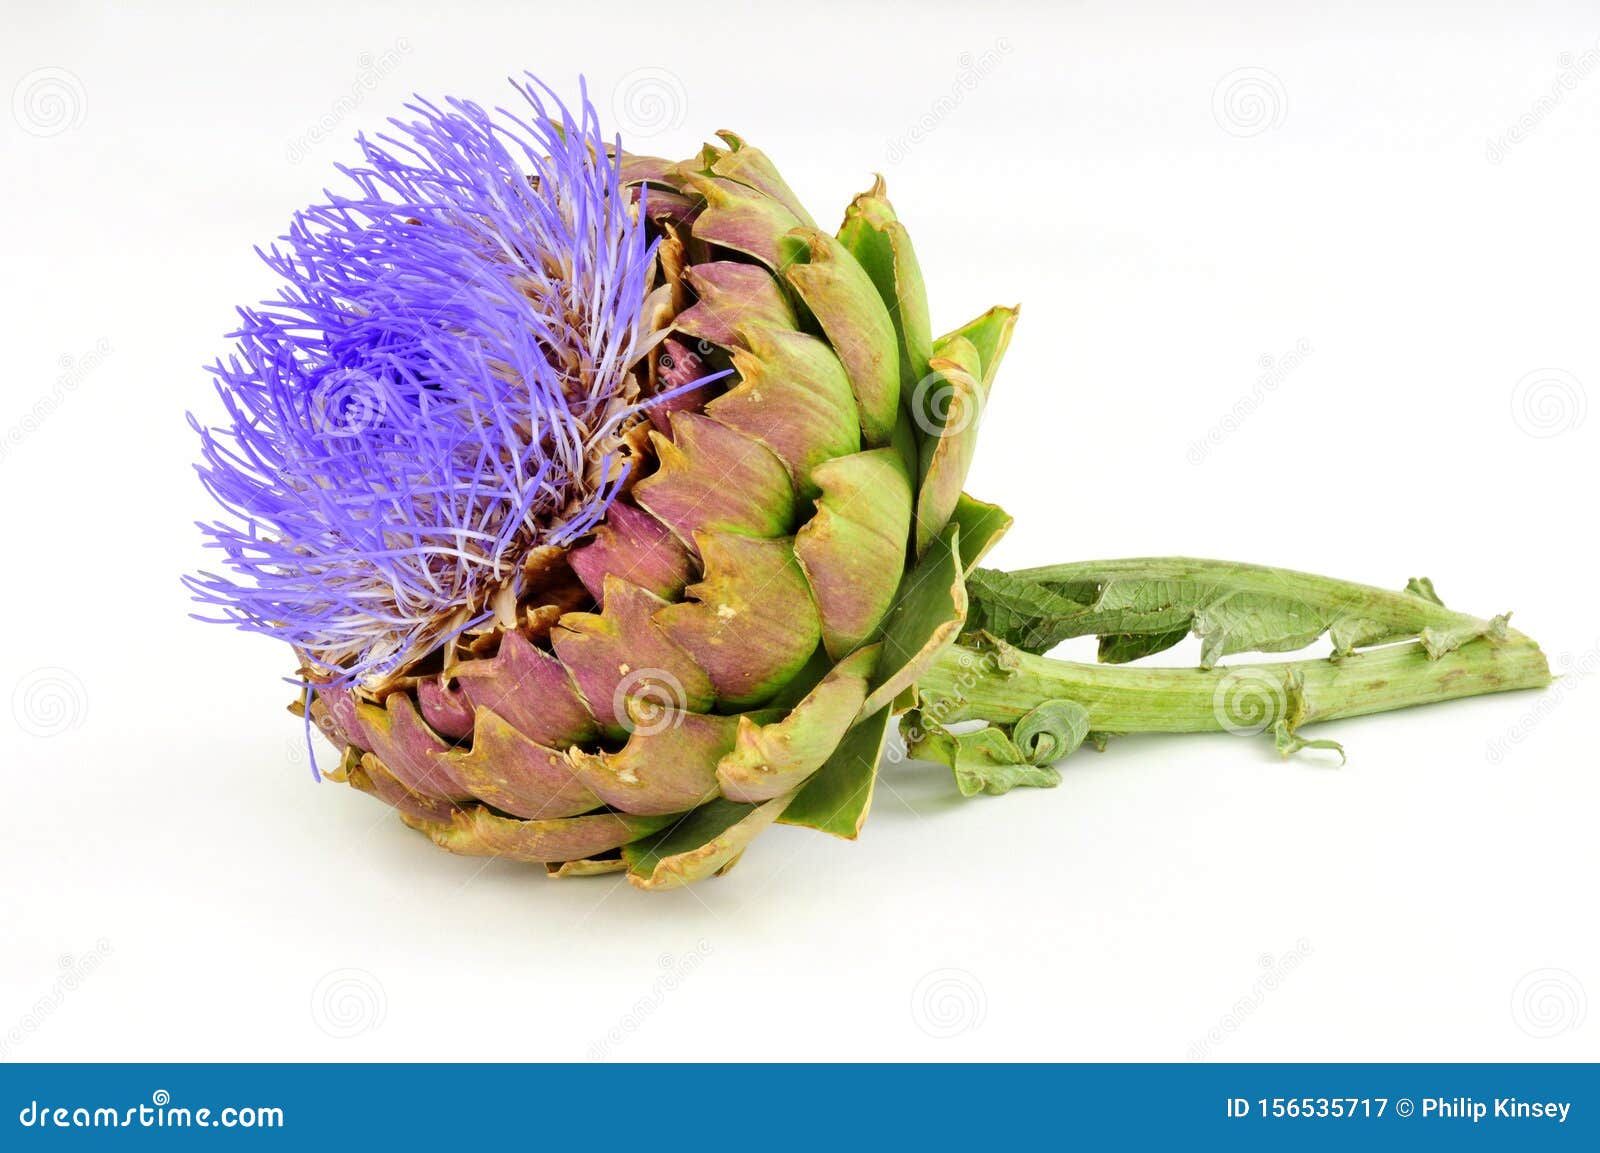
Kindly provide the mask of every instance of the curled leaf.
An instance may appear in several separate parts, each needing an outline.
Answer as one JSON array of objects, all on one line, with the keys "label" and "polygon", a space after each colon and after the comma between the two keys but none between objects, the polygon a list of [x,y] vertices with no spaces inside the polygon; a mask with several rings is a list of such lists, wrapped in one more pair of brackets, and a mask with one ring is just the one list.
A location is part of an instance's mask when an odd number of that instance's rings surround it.
[{"label": "curled leaf", "polygon": [[1020,786],[1053,787],[1060,783],[1060,773],[1052,767],[1032,764],[1003,726],[991,726],[961,733],[948,731],[921,711],[914,711],[905,718],[902,728],[910,757],[947,765],[951,769],[959,791],[967,798],[982,793],[1000,795]]},{"label": "curled leaf", "polygon": [[1048,765],[1065,758],[1079,747],[1088,735],[1090,717],[1087,709],[1073,700],[1056,700],[1043,703],[1022,717],[1012,729],[1011,741],[1030,764]]}]

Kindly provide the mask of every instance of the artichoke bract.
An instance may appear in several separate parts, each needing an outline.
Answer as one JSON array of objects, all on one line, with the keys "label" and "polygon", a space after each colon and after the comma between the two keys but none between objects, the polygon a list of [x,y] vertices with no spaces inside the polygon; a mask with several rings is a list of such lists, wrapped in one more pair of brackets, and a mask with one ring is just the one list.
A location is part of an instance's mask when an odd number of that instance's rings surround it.
[{"label": "artichoke bract", "polygon": [[[202,527],[226,570],[187,578],[213,619],[291,643],[299,659],[297,711],[340,750],[331,776],[375,797],[448,851],[542,864],[557,876],[623,871],[640,888],[670,888],[726,869],[774,821],[856,837],[896,713],[913,755],[948,765],[966,794],[1057,783],[1055,763],[1089,740],[1142,731],[1270,732],[1282,752],[1337,746],[1298,735],[1304,723],[1546,682],[1544,655],[1506,624],[1446,610],[1426,579],[1394,592],[1276,569],[1174,558],[1080,564],[1008,574],[974,568],[1012,522],[1002,510],[963,493],[983,411],[1018,314],[1001,306],[935,338],[918,258],[880,179],[846,206],[837,230],[820,228],[765,154],[730,131],[686,160],[634,156],[603,134],[586,96],[574,113],[534,80],[517,85],[527,113],[420,102],[344,171],[354,189],[301,212],[265,260],[285,281],[277,300],[242,310],[234,355],[212,368],[226,421],[203,426],[201,479],[229,515]],[[1099,636],[1101,661],[1117,665],[1170,648],[1192,631],[1203,639],[1201,669],[1115,669],[1043,657],[1064,637]],[[1332,658],[1223,668],[1219,656],[1302,648],[1328,633]]]},{"label": "artichoke bract", "polygon": [[821,230],[764,154],[732,133],[683,162],[633,156],[600,136],[587,101],[576,116],[530,83],[528,120],[460,104],[419,106],[393,139],[362,141],[367,167],[349,170],[361,193],[305,212],[270,259],[292,285],[283,305],[246,312],[239,358],[215,370],[234,425],[205,431],[207,483],[246,523],[208,526],[235,575],[194,577],[192,587],[237,623],[296,643],[314,720],[343,753],[333,776],[375,796],[448,850],[543,863],[560,874],[623,870],[641,887],[673,886],[731,866],[753,837],[776,819],[854,837],[867,812],[893,702],[955,637],[964,616],[963,573],[1010,523],[1001,511],[961,494],[982,406],[1017,314],[1000,307],[935,340],[916,256],[880,180],[851,203],[837,232]]}]

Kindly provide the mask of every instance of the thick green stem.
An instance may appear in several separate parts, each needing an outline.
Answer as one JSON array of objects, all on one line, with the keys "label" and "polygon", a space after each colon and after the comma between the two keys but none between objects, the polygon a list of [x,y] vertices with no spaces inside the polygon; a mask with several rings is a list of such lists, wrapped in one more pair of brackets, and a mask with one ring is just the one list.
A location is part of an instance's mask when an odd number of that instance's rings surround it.
[{"label": "thick green stem", "polygon": [[1014,649],[957,645],[945,651],[918,682],[924,713],[942,725],[973,719],[1008,725],[1047,701],[1072,700],[1088,709],[1091,729],[1106,733],[1244,731],[1272,730],[1281,719],[1290,727],[1482,694],[1547,686],[1551,678],[1544,655],[1532,640],[1512,631],[1503,639],[1481,638],[1434,659],[1417,642],[1374,649],[1334,661],[1325,658],[1247,663],[1209,669],[1095,665],[1031,655]]}]

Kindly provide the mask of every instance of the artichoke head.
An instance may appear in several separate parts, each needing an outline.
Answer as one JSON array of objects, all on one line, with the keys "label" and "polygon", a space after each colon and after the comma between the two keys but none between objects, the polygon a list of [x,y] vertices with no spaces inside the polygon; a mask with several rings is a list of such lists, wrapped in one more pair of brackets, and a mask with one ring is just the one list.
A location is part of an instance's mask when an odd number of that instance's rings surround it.
[{"label": "artichoke head", "polygon": [[651,350],[632,370],[641,395],[663,398],[615,438],[628,477],[594,529],[570,546],[540,545],[523,558],[517,592],[494,605],[492,617],[379,679],[317,685],[311,716],[343,755],[334,776],[394,807],[405,822],[452,852],[543,864],[555,876],[621,871],[640,888],[670,888],[729,868],[760,831],[778,820],[854,838],[866,816],[894,706],[965,621],[964,574],[1011,523],[1003,511],[962,494],[982,410],[1017,314],[1000,307],[934,340],[921,271],[880,179],[851,203],[836,234],[820,229],[765,155],[729,132],[721,142],[682,162],[621,154],[619,193],[656,238],[654,277],[643,313]]}]

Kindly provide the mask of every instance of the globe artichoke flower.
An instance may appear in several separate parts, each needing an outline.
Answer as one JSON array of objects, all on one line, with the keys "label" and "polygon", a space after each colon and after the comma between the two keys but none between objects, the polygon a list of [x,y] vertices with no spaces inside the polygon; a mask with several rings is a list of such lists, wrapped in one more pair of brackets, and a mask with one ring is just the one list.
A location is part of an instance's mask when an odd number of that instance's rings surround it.
[{"label": "globe artichoke flower", "polygon": [[295,644],[318,724],[344,750],[338,776],[382,799],[448,849],[547,863],[562,873],[622,869],[643,886],[672,885],[727,866],[762,827],[779,818],[852,834],[866,810],[888,710],[960,624],[960,545],[973,557],[1004,527],[1003,514],[960,496],[977,426],[968,418],[1004,352],[1016,312],[998,308],[935,342],[915,258],[880,184],[856,198],[837,237],[819,229],[764,155],[733,134],[682,164],[629,156],[601,135],[587,100],[576,116],[530,82],[528,119],[467,104],[419,105],[392,137],[361,142],[366,165],[346,171],[358,190],[306,211],[267,259],[288,284],[280,302],[245,312],[235,359],[216,369],[230,424],[202,431],[205,481],[236,519],[207,527],[234,572],[190,581],[228,619]]},{"label": "globe artichoke flower", "polygon": [[[641,888],[672,887],[731,867],[753,838],[776,820],[853,838],[866,816],[892,717],[908,709],[911,751],[949,764],[965,793],[1054,782],[1053,764],[1089,737],[1152,729],[1237,729],[1216,696],[1232,671],[1208,668],[1219,654],[1298,647],[1331,629],[1337,654],[1417,636],[1353,689],[1341,663],[1298,661],[1269,672],[1252,706],[1286,751],[1305,746],[1302,722],[1542,681],[1543,656],[1503,624],[1452,614],[1432,598],[1214,562],[1114,562],[1018,575],[973,570],[1011,519],[962,492],[984,407],[1018,313],[1000,306],[936,339],[917,258],[879,180],[850,204],[836,233],[821,230],[766,156],[733,132],[681,162],[633,155],[604,135],[586,95],[574,113],[533,80],[517,85],[527,113],[419,101],[389,135],[358,139],[363,163],[342,170],[354,188],[302,212],[265,260],[285,281],[279,299],[242,312],[235,354],[212,369],[227,420],[200,432],[203,481],[229,515],[203,527],[226,569],[187,578],[215,619],[290,642],[299,658],[300,710],[341,752],[332,776],[376,797],[447,850],[543,864],[555,876],[620,871]],[[1208,670],[1127,670],[1072,665],[1036,656],[1067,635],[1101,635],[1103,660],[1130,660],[1173,644],[1192,627],[1207,635]],[[944,728],[968,718],[991,722],[974,735]]]}]

